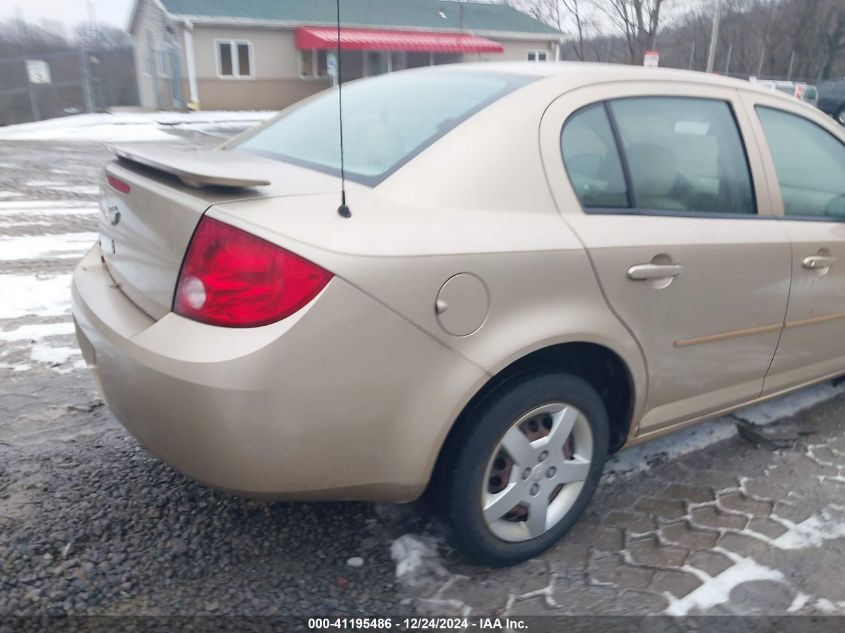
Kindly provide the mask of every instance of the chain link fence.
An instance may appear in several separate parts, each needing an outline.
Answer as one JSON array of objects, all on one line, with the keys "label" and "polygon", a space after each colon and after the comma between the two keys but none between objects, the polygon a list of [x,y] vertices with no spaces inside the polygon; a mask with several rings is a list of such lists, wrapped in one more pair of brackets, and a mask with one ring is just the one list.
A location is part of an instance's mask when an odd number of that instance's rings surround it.
[{"label": "chain link fence", "polygon": [[61,51],[6,58],[0,58],[0,125],[21,123],[85,112],[99,112],[114,106],[131,106],[139,104],[135,75],[132,48],[92,49],[82,47]]}]

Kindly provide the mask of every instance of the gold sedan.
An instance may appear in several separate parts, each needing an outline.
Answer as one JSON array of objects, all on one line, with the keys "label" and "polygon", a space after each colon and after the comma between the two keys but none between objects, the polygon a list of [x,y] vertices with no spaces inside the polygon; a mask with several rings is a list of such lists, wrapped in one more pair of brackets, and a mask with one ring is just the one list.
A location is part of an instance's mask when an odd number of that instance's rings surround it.
[{"label": "gold sedan", "polygon": [[[845,372],[845,149],[842,129],[801,102],[738,81],[678,71],[585,64],[473,64],[404,71],[344,86],[342,163],[337,91],[321,93],[212,151],[152,145],[119,146],[103,177],[99,241],[74,272],[73,299],[78,339],[91,372],[116,417],[150,450],[189,476],[223,490],[263,498],[412,501],[429,489],[452,529],[455,543],[473,561],[507,565],[539,554],[571,528],[595,491],[607,454],[690,423]],[[346,176],[346,206],[341,205],[341,175]]]}]

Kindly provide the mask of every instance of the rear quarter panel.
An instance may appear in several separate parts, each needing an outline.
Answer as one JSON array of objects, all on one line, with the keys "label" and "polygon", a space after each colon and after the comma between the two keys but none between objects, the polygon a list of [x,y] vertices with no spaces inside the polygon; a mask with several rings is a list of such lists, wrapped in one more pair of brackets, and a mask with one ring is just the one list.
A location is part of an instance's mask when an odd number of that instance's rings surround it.
[{"label": "rear quarter panel", "polygon": [[[555,205],[542,169],[538,133],[542,112],[559,92],[542,83],[505,97],[449,133],[373,190],[350,182],[347,197],[353,216],[346,220],[337,214],[339,195],[318,195],[285,200],[271,199],[216,205],[208,214],[251,231],[320,264],[379,301],[492,376],[527,353],[561,342],[593,342],[609,348],[622,357],[635,381],[635,412],[642,401],[645,387],[643,359],[633,338],[608,308],[580,242],[563,221]],[[481,328],[467,336],[452,336],[440,326],[434,306],[441,286],[457,273],[471,273],[484,281],[490,304]],[[466,394],[455,415],[471,398],[475,392]]]}]

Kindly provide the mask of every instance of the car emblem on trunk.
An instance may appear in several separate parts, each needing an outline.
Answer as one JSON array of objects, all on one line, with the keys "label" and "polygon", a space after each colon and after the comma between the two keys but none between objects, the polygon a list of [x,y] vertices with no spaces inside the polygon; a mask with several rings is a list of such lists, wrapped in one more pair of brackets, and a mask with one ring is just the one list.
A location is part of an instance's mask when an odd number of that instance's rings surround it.
[{"label": "car emblem on trunk", "polygon": [[118,224],[120,220],[121,216],[119,209],[116,205],[108,205],[108,218],[110,222],[113,226]]}]

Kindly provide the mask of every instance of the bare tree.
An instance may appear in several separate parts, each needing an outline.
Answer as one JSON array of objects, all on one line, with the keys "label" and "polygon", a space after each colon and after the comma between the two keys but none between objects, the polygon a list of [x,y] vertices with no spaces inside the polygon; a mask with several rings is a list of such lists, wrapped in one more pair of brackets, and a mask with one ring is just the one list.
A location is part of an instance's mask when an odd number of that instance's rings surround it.
[{"label": "bare tree", "polygon": [[828,0],[828,6],[823,19],[828,26],[823,39],[823,51],[821,67],[818,76],[822,80],[830,78],[833,74],[834,63],[845,54],[845,7],[841,2],[834,0]]},{"label": "bare tree", "polygon": [[592,17],[596,0],[518,0],[507,3],[528,12],[537,19],[553,26],[562,32],[568,32],[570,27],[574,27],[575,35],[572,41],[572,50],[578,60],[585,61],[586,57],[586,48],[588,41],[595,30]]},{"label": "bare tree", "polygon": [[559,8],[562,6],[568,13],[574,22],[576,30],[576,38],[574,44],[575,53],[579,60],[585,61],[585,30],[589,27],[589,23],[585,21],[584,6],[583,0],[560,0]]},{"label": "bare tree", "polygon": [[603,0],[599,5],[603,11],[618,29],[622,31],[628,48],[630,62],[636,64],[642,64],[645,51],[655,46],[656,35],[660,24],[661,9],[666,5],[666,0]]}]

